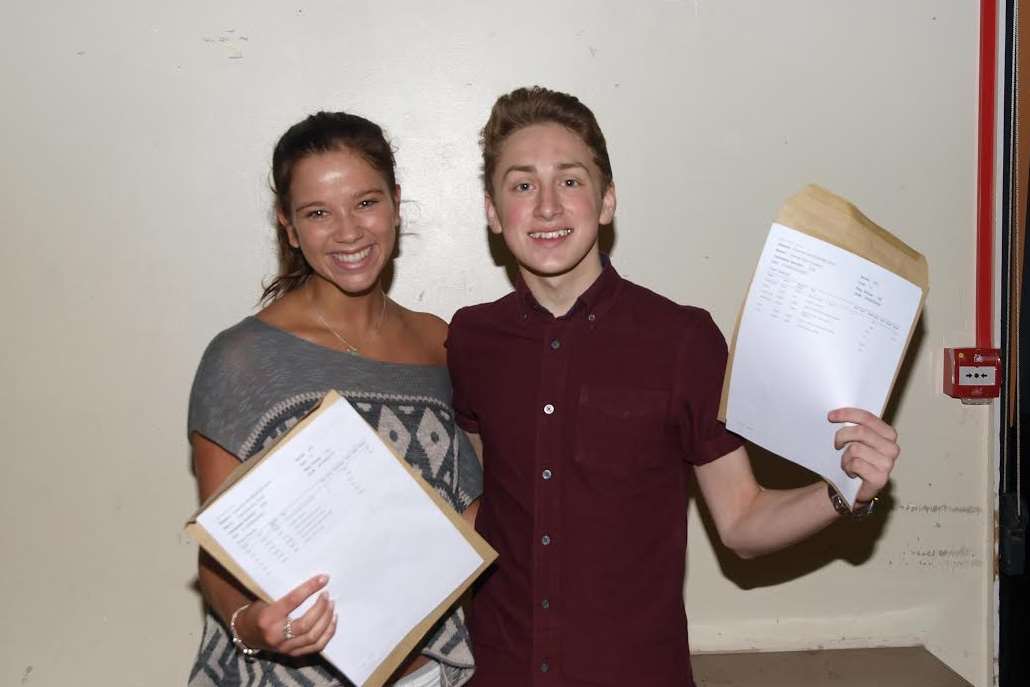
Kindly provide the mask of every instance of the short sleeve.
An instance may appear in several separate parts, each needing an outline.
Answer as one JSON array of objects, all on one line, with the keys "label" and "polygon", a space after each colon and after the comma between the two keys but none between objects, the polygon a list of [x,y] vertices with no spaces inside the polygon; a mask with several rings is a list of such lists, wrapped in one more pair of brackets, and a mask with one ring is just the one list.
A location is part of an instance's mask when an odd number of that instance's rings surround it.
[{"label": "short sleeve", "polygon": [[465,344],[465,320],[462,309],[455,313],[449,328],[445,345],[447,353],[447,364],[453,390],[452,404],[455,414],[457,424],[467,432],[476,434],[480,432],[478,417],[475,413],[471,391],[473,387],[471,376],[472,369],[471,360]]},{"label": "short sleeve", "polygon": [[245,393],[248,361],[252,357],[230,329],[214,338],[203,354],[191,387],[187,424],[187,434],[189,438],[195,432],[215,443],[239,459],[243,459],[240,452],[246,434],[252,424],[245,419],[252,416],[254,412],[247,412],[250,397]]},{"label": "short sleeve", "polygon": [[702,465],[729,453],[743,444],[741,437],[728,431],[717,418],[728,354],[725,339],[707,311],[689,307],[691,315],[680,341],[677,359],[675,401],[682,448],[687,462],[693,465]]}]

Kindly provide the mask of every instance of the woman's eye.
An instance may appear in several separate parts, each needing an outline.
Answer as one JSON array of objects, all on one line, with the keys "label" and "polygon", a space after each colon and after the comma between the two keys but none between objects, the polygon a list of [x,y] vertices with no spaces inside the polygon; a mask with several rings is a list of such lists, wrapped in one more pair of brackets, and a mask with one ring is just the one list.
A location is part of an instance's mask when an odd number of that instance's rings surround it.
[{"label": "woman's eye", "polygon": [[306,218],[311,219],[320,219],[328,215],[328,212],[324,209],[313,209],[306,213]]},{"label": "woman's eye", "polygon": [[374,198],[362,199],[358,204],[358,207],[363,208],[368,208],[373,206],[377,204],[378,200]]}]

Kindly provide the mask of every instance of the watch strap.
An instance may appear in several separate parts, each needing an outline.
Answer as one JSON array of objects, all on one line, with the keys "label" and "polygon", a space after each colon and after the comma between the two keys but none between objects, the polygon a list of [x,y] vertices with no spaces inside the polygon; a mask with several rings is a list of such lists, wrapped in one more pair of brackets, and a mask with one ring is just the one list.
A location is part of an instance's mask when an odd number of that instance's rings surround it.
[{"label": "watch strap", "polygon": [[861,502],[856,501],[854,508],[849,508],[847,503],[841,495],[828,483],[827,485],[828,495],[832,505],[838,514],[853,519],[860,519],[865,518],[872,514],[878,499],[874,497],[871,501]]}]

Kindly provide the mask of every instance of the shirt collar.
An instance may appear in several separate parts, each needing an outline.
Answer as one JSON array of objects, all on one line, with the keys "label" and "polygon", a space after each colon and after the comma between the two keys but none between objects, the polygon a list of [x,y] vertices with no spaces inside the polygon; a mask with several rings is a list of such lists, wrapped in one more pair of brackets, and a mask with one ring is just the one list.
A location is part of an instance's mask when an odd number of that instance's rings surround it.
[{"label": "shirt collar", "polygon": [[[615,269],[608,255],[601,253],[602,272],[595,280],[579,297],[574,305],[563,318],[569,319],[585,317],[592,321],[609,308],[624,281]],[[551,316],[548,310],[540,305],[522,278],[521,274],[517,273],[514,286],[517,293],[523,320],[529,312],[537,312]]]}]

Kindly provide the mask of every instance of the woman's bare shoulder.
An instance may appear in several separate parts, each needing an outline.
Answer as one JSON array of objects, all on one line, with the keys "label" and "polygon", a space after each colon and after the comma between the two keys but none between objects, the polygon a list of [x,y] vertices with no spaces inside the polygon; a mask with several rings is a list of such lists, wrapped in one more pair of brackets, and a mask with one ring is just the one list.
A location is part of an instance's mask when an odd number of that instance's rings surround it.
[{"label": "woman's bare shoulder", "polygon": [[421,348],[436,364],[444,364],[446,359],[444,345],[447,337],[448,325],[443,319],[431,313],[416,311],[397,305],[401,320],[413,339],[419,342]]},{"label": "woman's bare shoulder", "polygon": [[300,293],[295,290],[285,294],[268,304],[257,313],[256,317],[266,323],[288,331],[293,330],[301,319]]}]

